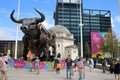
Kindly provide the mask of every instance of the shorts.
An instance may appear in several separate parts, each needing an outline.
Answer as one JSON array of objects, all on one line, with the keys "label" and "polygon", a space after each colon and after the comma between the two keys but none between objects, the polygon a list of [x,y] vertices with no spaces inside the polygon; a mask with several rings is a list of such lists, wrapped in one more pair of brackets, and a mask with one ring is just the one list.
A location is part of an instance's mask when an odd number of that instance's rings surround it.
[{"label": "shorts", "polygon": [[7,69],[1,68],[0,69],[1,76],[7,76]]}]

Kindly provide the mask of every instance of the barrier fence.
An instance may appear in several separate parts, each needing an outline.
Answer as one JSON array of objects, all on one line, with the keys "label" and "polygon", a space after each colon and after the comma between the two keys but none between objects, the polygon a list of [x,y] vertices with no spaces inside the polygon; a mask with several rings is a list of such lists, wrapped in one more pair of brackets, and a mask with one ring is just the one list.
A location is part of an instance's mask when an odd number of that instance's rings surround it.
[{"label": "barrier fence", "polygon": [[[24,69],[28,69],[33,68],[34,70],[35,64],[34,60],[33,62],[21,60],[8,60],[8,63],[9,67],[19,68]],[[53,62],[40,61],[40,69],[47,70],[51,70],[52,69],[54,65]],[[61,67],[64,68],[66,67],[66,62],[64,61],[60,61]]]}]

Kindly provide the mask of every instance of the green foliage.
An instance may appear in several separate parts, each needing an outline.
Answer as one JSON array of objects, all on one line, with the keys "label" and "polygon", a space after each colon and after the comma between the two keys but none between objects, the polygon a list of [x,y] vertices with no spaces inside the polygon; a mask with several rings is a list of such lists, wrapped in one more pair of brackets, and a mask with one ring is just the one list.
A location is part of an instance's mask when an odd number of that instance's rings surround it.
[{"label": "green foliage", "polygon": [[113,33],[111,29],[109,29],[104,39],[104,41],[105,42],[101,43],[101,48],[104,53],[106,52],[110,52],[112,56],[112,57],[116,57],[114,56],[118,48],[118,40],[114,32]]},{"label": "green foliage", "polygon": [[85,44],[85,50],[86,56],[87,54],[90,59],[91,56],[91,52],[90,47],[87,41]]}]

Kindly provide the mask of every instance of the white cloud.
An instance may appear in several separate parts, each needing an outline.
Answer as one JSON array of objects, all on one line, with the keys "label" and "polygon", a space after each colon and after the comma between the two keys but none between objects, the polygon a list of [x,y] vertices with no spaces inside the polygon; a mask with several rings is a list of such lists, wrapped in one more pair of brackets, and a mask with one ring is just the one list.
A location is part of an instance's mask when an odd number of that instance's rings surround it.
[{"label": "white cloud", "polygon": [[115,26],[114,23],[113,19],[111,17],[111,22],[113,28]]},{"label": "white cloud", "polygon": [[45,28],[49,29],[54,26],[52,25],[54,24],[50,24],[45,21],[43,22],[42,22],[45,27]]},{"label": "white cloud", "polygon": [[120,22],[120,16],[116,16],[115,19],[116,21]]},{"label": "white cloud", "polygon": [[4,8],[0,8],[0,13],[3,14],[7,14],[9,12]]},{"label": "white cloud", "polygon": [[[0,27],[0,40],[15,40],[16,38],[16,27]],[[51,29],[49,28],[53,27],[53,24],[47,23],[49,22],[44,21],[42,24],[44,25],[46,29]],[[18,35],[18,40],[21,40],[23,36],[23,34],[21,30],[19,28]]]},{"label": "white cloud", "polygon": [[[10,28],[6,27],[0,27],[0,40],[15,40],[16,38],[16,28],[12,28],[8,27]],[[18,36],[19,41],[21,39],[21,35],[20,37]],[[17,33],[20,33],[20,29],[19,32]]]},{"label": "white cloud", "polygon": [[35,2],[37,2],[37,0],[32,0]]},{"label": "white cloud", "polygon": [[11,33],[15,32],[9,28],[3,27],[1,27],[0,30],[0,40],[11,40],[12,39],[13,40],[15,36]]}]

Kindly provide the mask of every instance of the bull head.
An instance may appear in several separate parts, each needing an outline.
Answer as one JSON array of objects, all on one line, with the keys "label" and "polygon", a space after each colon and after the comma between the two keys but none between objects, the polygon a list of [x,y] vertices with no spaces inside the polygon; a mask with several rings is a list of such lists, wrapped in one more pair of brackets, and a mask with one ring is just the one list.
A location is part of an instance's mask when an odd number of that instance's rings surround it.
[{"label": "bull head", "polygon": [[42,17],[40,18],[26,18],[18,20],[16,20],[13,16],[13,15],[15,11],[14,9],[10,15],[11,20],[16,23],[22,24],[21,29],[23,33],[31,35],[32,33],[32,37],[33,36],[37,35],[37,31],[36,27],[37,29],[37,24],[44,21],[45,20],[45,16],[35,8],[34,8],[37,13],[40,13],[38,14]]}]

